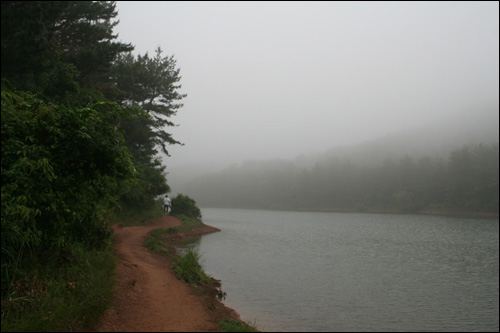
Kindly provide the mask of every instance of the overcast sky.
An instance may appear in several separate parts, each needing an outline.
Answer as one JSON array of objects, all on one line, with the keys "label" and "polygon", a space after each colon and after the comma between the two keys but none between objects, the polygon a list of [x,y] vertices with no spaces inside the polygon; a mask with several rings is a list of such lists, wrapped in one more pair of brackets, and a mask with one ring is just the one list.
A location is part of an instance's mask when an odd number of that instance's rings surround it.
[{"label": "overcast sky", "polygon": [[[189,94],[174,120],[179,126],[170,130],[185,146],[170,146],[171,157],[166,160],[168,168],[191,164],[206,165],[218,160],[226,164],[250,159],[292,158],[302,153],[321,152],[335,146],[357,143],[447,117],[451,121],[459,114],[498,104],[499,92],[499,2],[219,2],[179,2],[117,1],[119,23],[114,31],[119,34],[118,40],[134,44],[137,53],[153,52],[160,45],[165,55],[174,55],[181,72],[182,92]],[[492,120],[498,121],[498,109],[492,113]]]}]

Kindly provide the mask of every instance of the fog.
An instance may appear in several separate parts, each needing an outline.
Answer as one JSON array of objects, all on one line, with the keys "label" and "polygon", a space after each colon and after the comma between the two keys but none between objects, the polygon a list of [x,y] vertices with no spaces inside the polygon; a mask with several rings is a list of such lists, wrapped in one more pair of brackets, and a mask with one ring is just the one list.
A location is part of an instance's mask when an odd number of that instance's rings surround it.
[{"label": "fog", "polygon": [[153,53],[159,45],[166,55],[174,55],[181,72],[182,93],[188,94],[183,106],[173,120],[179,126],[168,130],[185,146],[170,146],[170,156],[164,159],[169,172],[169,182],[181,178],[181,172],[196,167],[208,170],[251,159],[291,159],[301,155],[325,152],[335,147],[358,144],[394,133],[400,133],[431,124],[453,124],[478,114],[490,124],[498,124],[499,80],[499,2],[177,2],[117,1],[119,23],[114,29],[120,41],[133,43],[136,54]]}]

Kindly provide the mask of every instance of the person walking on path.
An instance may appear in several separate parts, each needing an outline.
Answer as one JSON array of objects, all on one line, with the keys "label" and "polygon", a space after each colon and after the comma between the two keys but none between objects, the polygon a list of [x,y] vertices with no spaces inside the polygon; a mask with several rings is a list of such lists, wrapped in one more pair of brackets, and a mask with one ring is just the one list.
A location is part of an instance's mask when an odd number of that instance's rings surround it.
[{"label": "person walking on path", "polygon": [[171,201],[167,194],[163,201],[164,210],[164,214],[168,214],[170,209],[171,203]]}]

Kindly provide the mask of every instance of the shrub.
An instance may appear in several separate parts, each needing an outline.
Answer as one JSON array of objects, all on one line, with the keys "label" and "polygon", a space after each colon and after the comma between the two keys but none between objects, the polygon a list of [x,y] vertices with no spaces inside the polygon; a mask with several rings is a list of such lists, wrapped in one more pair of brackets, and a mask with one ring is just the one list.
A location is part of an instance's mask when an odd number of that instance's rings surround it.
[{"label": "shrub", "polygon": [[196,203],[195,200],[186,195],[178,194],[176,197],[172,198],[172,206],[171,215],[184,215],[191,218],[202,218],[201,212]]},{"label": "shrub", "polygon": [[[122,117],[126,117],[126,110],[114,103],[96,103],[80,108],[48,103],[29,93],[1,90],[2,117],[1,126],[1,150],[2,180],[1,224],[2,240],[1,254],[2,280],[2,298],[6,295],[11,285],[21,272],[18,268],[22,260],[37,260],[50,257],[65,259],[68,249],[75,243],[82,244],[90,249],[104,249],[112,235],[108,220],[109,209],[115,205],[120,193],[126,189],[123,185],[135,175],[130,155],[123,144],[123,138],[116,125]],[[40,258],[27,258],[30,254]]]}]

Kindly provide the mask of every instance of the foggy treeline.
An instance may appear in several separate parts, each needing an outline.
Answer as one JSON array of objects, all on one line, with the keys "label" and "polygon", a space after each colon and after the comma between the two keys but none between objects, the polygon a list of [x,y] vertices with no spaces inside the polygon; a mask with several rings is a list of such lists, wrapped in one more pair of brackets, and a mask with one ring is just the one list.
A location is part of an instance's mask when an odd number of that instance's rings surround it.
[{"label": "foggy treeline", "polygon": [[202,206],[245,208],[307,210],[347,210],[351,211],[388,210],[411,212],[426,210],[446,210],[480,212],[499,212],[499,160],[498,125],[469,122],[466,129],[456,125],[454,129],[445,132],[437,126],[423,130],[399,134],[350,147],[336,148],[322,154],[298,156],[295,160],[247,161],[239,165],[234,165],[220,172],[201,176],[187,184],[186,189]]}]

